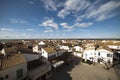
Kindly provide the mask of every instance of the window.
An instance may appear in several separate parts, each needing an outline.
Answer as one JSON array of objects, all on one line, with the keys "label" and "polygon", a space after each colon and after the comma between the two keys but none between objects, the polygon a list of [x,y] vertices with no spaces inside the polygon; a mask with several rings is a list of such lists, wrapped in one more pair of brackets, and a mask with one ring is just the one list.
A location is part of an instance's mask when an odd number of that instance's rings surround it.
[{"label": "window", "polygon": [[53,59],[57,56],[56,55],[52,55],[48,57],[49,60]]},{"label": "window", "polygon": [[96,53],[93,54],[96,55]]},{"label": "window", "polygon": [[19,78],[23,77],[23,69],[20,69],[16,71],[17,75],[17,79],[21,79]]},{"label": "window", "polygon": [[100,56],[100,52],[99,51],[98,56]]},{"label": "window", "polygon": [[107,57],[110,57],[110,54],[107,54]]},{"label": "window", "polygon": [[120,47],[118,46],[117,47],[118,50]]}]

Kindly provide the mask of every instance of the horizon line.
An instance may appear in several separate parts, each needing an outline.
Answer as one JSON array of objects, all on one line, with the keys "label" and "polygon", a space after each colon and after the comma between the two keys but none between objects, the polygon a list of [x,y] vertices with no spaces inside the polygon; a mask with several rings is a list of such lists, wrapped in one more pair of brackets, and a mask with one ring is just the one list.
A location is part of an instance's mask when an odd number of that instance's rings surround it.
[{"label": "horizon line", "polygon": [[1,40],[63,40],[61,39],[68,40],[66,39],[71,40],[120,40],[120,38],[19,38],[21,39],[17,38],[12,38],[10,39],[0,39]]}]

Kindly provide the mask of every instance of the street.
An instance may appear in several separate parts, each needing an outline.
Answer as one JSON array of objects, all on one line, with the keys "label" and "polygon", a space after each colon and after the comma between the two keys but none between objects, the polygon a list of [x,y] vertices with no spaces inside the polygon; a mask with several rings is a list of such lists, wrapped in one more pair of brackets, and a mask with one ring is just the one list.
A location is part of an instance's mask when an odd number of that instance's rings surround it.
[{"label": "street", "polygon": [[69,65],[67,65],[65,64],[59,67],[55,70],[54,70],[52,75],[49,80],[120,80],[119,73],[120,75],[120,69],[112,68],[111,68],[108,70],[103,69],[103,65],[99,64],[96,64],[95,66],[84,63],[80,63],[80,59],[76,57],[75,56],[71,64]]}]

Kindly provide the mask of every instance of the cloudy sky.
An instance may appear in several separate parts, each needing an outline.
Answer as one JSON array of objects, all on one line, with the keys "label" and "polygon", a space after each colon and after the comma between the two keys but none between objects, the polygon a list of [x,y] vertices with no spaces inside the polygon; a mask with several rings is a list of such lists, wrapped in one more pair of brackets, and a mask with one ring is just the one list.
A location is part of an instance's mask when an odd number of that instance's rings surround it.
[{"label": "cloudy sky", "polygon": [[120,38],[120,0],[0,0],[0,39],[11,39],[36,38]]}]

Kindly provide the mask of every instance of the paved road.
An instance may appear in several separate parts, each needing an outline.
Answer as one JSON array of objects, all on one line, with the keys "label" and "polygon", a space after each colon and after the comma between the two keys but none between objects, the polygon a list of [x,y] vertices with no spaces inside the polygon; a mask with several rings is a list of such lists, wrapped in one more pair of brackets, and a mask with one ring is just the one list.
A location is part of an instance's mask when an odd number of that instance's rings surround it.
[{"label": "paved road", "polygon": [[119,80],[120,80],[120,64],[118,64],[118,65],[114,67],[114,70]]},{"label": "paved road", "polygon": [[107,70],[103,69],[103,65],[97,64],[95,66],[91,65],[89,65],[85,63],[80,64],[80,59],[78,58],[74,58],[73,62],[69,65],[64,65],[56,69],[56,71],[54,71],[52,76],[51,76],[50,80],[120,80],[120,77],[118,76],[120,73],[120,71],[116,69],[112,68],[109,70]]}]

